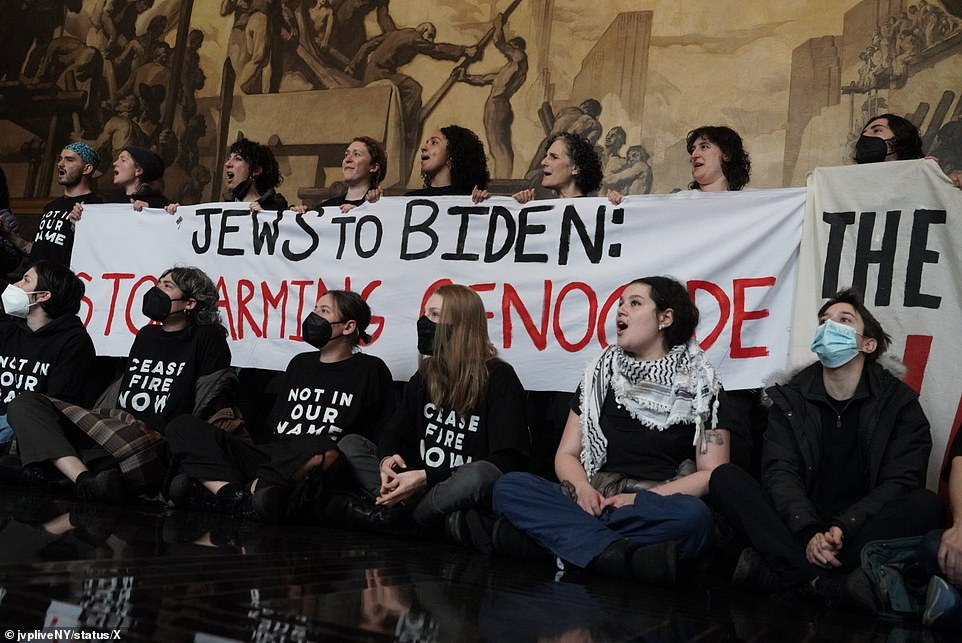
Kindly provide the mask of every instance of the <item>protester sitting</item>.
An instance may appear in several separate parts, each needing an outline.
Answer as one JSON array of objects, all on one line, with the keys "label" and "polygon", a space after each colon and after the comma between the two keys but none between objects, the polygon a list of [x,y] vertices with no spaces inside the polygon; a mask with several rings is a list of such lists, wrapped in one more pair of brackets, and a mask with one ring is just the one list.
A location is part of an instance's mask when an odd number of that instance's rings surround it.
[{"label": "protester sitting", "polygon": [[470,195],[474,189],[485,190],[489,180],[489,173],[483,145],[477,135],[472,130],[453,124],[442,128],[427,138],[420,148],[420,164],[424,187],[406,192],[404,196],[425,196]]},{"label": "protester sitting", "polygon": [[846,573],[859,567],[861,550],[869,541],[920,535],[941,524],[942,508],[937,496],[924,488],[931,441],[928,422],[915,393],[892,372],[894,360],[879,363],[891,340],[854,290],[842,290],[826,302],[817,313],[820,323],[811,346],[819,361],[767,388],[771,404],[764,440],[760,484],[745,471],[731,464],[717,468],[710,479],[711,502],[750,546],[741,553],[732,581],[743,587],[772,591],[780,588],[837,602],[851,599]]},{"label": "protester sitting", "polygon": [[[575,397],[554,463],[560,486],[528,473],[505,474],[494,487],[493,508],[512,525],[567,564],[608,575],[625,576],[669,586],[675,582],[676,561],[695,559],[713,543],[713,527],[709,509],[699,498],[707,494],[710,472],[728,459],[729,437],[725,400],[717,374],[693,337],[700,315],[682,284],[668,277],[645,277],[628,283],[621,296],[617,316],[617,345],[608,348],[587,367]],[[509,554],[521,553],[518,534],[499,522],[493,531],[494,548]]]},{"label": "protester sitting", "polygon": [[0,353],[3,357],[4,370],[10,377],[0,378],[0,453],[7,453],[14,433],[7,420],[7,405],[21,392],[28,391],[51,396],[73,404],[86,404],[93,392],[88,389],[89,375],[95,356],[94,346],[83,324],[77,315],[85,288],[82,281],[67,268],[58,264],[40,260],[29,268],[18,283],[7,286],[2,295],[4,317],[0,318]]},{"label": "protester sitting", "polygon": [[143,298],[143,315],[159,323],[142,326],[134,340],[122,378],[104,394],[92,410],[37,392],[23,392],[8,406],[8,419],[15,432],[23,464],[48,463],[73,483],[76,494],[84,500],[121,501],[134,490],[151,496],[159,490],[166,468],[162,434],[170,419],[189,412],[206,418],[232,402],[230,353],[217,305],[219,296],[209,277],[197,268],[181,267],[166,270]]},{"label": "protester sitting", "polygon": [[[363,448],[357,437],[375,441],[395,409],[392,375],[381,359],[358,351],[358,343],[370,341],[367,329],[371,319],[371,309],[357,293],[334,289],[323,294],[302,324],[303,341],[317,349],[293,356],[285,372],[270,420],[272,442],[258,447],[214,427],[193,416],[181,416],[167,427],[167,439],[182,472],[172,480],[168,496],[176,505],[232,513],[242,512],[251,507],[260,517],[273,522],[285,520],[309,523],[319,517],[320,507],[290,501],[292,495],[317,501],[322,487],[337,485],[332,467],[340,461],[339,444],[343,452],[352,453],[352,445]],[[369,476],[378,476],[376,461],[370,465]]]},{"label": "protester sitting", "polygon": [[360,497],[345,495],[333,499],[327,513],[332,523],[377,530],[403,528],[408,514],[420,531],[439,532],[443,518],[461,510],[487,509],[491,487],[501,474],[526,468],[530,442],[524,422],[524,390],[511,365],[499,359],[487,333],[487,319],[479,294],[462,285],[442,285],[431,295],[418,322],[418,351],[422,355],[417,373],[410,379],[398,412],[382,434],[377,449],[379,475],[368,475],[375,458],[372,448],[360,466],[356,455],[349,457],[362,480]]},{"label": "protester sitting", "polygon": [[949,629],[962,630],[962,577],[962,430],[957,429],[946,455],[946,461],[941,473],[941,480],[946,483],[952,523],[947,529],[938,529],[926,534],[920,546],[920,555],[925,571],[932,576],[927,591],[923,620],[926,625]]}]

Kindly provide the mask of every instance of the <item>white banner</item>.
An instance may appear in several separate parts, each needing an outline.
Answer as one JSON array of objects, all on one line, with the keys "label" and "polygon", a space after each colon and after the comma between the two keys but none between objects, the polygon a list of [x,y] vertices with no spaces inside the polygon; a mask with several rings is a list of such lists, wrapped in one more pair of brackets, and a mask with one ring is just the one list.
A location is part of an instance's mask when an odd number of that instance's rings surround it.
[{"label": "white banner", "polygon": [[574,390],[584,365],[613,338],[619,288],[634,278],[667,273],[687,283],[703,315],[698,335],[729,389],[759,386],[764,376],[787,365],[789,332],[805,191],[795,189],[733,193],[630,197],[619,208],[600,198],[532,202],[523,207],[510,198],[496,197],[477,206],[463,197],[421,199],[389,198],[343,213],[334,208],[304,214],[264,212],[254,215],[242,204],[224,203],[180,208],[175,217],[154,209],[136,213],[127,205],[88,205],[78,226],[72,264],[88,283],[86,303],[81,312],[100,354],[126,355],[136,330],[147,321],[140,312],[142,296],[166,267],[192,264],[206,271],[217,284],[235,365],[283,370],[291,356],[307,348],[300,340],[300,323],[324,289],[347,288],[361,292],[374,310],[370,351],[386,360],[396,380],[408,379],[416,367],[416,318],[433,288],[447,280],[472,286],[484,300],[493,342],[529,389]]},{"label": "white banner", "polygon": [[920,392],[921,402],[932,427],[933,447],[928,473],[929,487],[934,489],[951,429],[958,421],[962,383],[956,371],[962,361],[959,324],[962,319],[962,192],[953,186],[934,161],[923,160],[816,169],[809,179],[809,195],[802,242],[801,262],[793,337],[792,361],[800,365],[815,360],[808,347],[817,324],[816,314],[823,301],[843,287],[853,286],[865,294],[865,303],[894,341],[888,352],[903,359],[909,369],[904,381]]}]

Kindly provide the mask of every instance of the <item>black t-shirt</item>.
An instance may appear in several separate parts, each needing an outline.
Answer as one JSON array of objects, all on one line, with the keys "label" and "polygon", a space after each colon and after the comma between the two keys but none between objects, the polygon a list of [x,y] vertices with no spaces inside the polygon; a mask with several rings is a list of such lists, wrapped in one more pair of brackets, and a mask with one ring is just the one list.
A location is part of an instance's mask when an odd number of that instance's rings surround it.
[{"label": "black t-shirt", "polygon": [[148,186],[143,188],[139,192],[129,195],[125,193],[119,192],[112,194],[107,197],[109,203],[130,203],[134,200],[143,201],[147,203],[147,207],[152,208],[163,208],[171,203],[170,199],[166,198],[162,193]]},{"label": "black t-shirt", "polygon": [[70,266],[74,237],[74,224],[67,218],[75,205],[81,202],[87,204],[102,203],[100,197],[92,193],[71,197],[64,196],[54,200],[47,204],[41,217],[28,259],[28,265],[43,259],[68,267]]},{"label": "black t-shirt", "polygon": [[408,191],[404,193],[404,196],[450,196],[471,195],[473,188],[467,188],[451,185],[440,187],[427,187]]},{"label": "black t-shirt", "polygon": [[174,332],[165,332],[160,325],[149,325],[140,329],[130,351],[125,372],[122,378],[117,407],[126,410],[155,430],[161,431],[171,419],[179,415],[192,413],[195,402],[195,387],[198,378],[228,367],[231,358],[224,328],[219,325],[206,325]]},{"label": "black t-shirt", "polygon": [[862,401],[869,396],[864,374],[854,397],[846,401],[839,401],[828,397],[819,403],[821,418],[821,455],[818,466],[818,473],[812,492],[812,501],[820,515],[825,519],[829,519],[843,512],[868,493],[866,467],[859,444],[859,419]]},{"label": "black t-shirt", "polygon": [[318,205],[316,209],[319,209],[325,207],[338,207],[345,204],[356,206],[360,206],[366,202],[366,195],[361,197],[360,199],[347,199],[346,194],[337,197],[333,197],[325,200]]},{"label": "black t-shirt", "polygon": [[529,450],[529,438],[525,420],[525,397],[523,388],[513,368],[501,359],[488,360],[488,383],[480,402],[464,417],[453,410],[436,406],[431,400],[420,372],[414,375],[407,386],[401,406],[382,436],[378,450],[381,458],[399,453],[411,470],[426,470],[428,489],[448,478],[460,465],[479,460],[489,461],[505,473],[526,467]]},{"label": "black t-shirt", "polygon": [[87,386],[95,356],[94,346],[83,324],[76,315],[67,315],[51,321],[36,331],[30,329],[25,320],[15,319],[0,319],[0,415],[6,414],[8,405],[20,392],[29,391],[41,393],[68,402],[82,405],[86,403],[89,391]]},{"label": "black t-shirt", "polygon": [[318,350],[299,354],[292,358],[285,372],[279,394],[271,415],[272,436],[276,440],[295,439],[302,436],[324,435],[336,440],[351,432],[359,434],[376,441],[381,429],[393,415],[395,408],[392,375],[382,359],[358,352],[345,360],[333,363],[320,363]]},{"label": "black t-shirt", "polygon": [[[686,459],[695,460],[696,448],[694,444],[695,423],[676,424],[661,431],[647,427],[631,416],[628,410],[616,402],[614,392],[610,389],[603,403],[599,419],[600,427],[607,441],[606,460],[601,470],[620,473],[641,480],[667,480],[675,476],[679,465]],[[726,429],[731,426],[727,398],[724,391],[720,389],[718,399],[719,403],[717,428]],[[580,386],[571,403],[571,409],[580,416]]]}]

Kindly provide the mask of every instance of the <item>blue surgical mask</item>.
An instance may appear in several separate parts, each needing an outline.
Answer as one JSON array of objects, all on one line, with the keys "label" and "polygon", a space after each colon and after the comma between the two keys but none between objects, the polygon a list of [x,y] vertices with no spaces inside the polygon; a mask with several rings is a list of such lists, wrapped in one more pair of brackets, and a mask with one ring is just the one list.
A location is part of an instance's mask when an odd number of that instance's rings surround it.
[{"label": "blue surgical mask", "polygon": [[838,368],[852,360],[860,352],[856,338],[857,332],[851,327],[828,319],[817,328],[811,344],[811,350],[816,354],[823,365],[830,368]]}]

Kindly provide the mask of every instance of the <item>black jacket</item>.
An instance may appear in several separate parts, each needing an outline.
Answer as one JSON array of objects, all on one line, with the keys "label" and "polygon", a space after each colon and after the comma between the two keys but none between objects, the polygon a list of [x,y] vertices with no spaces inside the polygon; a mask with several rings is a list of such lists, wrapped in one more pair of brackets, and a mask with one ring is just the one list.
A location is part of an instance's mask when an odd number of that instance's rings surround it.
[{"label": "black jacket", "polygon": [[917,394],[894,375],[875,362],[865,362],[869,394],[861,404],[858,428],[858,447],[866,464],[866,488],[871,490],[837,516],[820,517],[810,497],[819,474],[822,417],[818,402],[827,398],[822,381],[822,365],[816,362],[792,377],[790,381],[770,387],[765,391],[772,403],[762,451],[762,483],[782,520],[797,537],[834,525],[840,527],[847,536],[855,533],[887,503],[925,485],[928,460],[932,445],[928,421],[919,403]]}]

